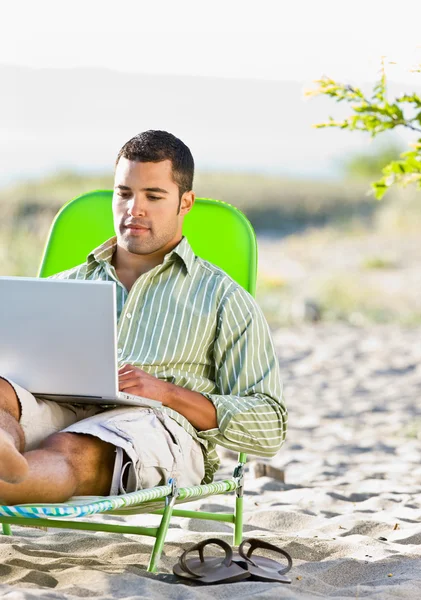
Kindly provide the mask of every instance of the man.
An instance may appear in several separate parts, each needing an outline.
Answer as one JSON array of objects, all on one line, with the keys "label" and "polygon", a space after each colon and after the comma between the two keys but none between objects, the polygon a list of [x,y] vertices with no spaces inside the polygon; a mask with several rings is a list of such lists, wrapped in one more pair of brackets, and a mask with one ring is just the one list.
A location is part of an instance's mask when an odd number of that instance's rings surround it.
[{"label": "man", "polygon": [[116,236],[93,251],[84,264],[56,276],[61,279],[114,280],[117,291],[119,374],[119,390],[162,401],[163,409],[129,407],[107,408],[61,404],[35,397],[14,383],[0,377],[0,503],[61,502],[74,495],[110,495],[163,484],[173,475],[181,486],[211,482],[219,464],[216,445],[265,457],[274,456],[284,440],[286,428],[286,411],[283,401],[277,361],[266,322],[253,298],[220,269],[196,256],[182,234],[183,219],[194,205],[193,181],[194,163],[188,147],[173,135],[162,131],[148,131],[134,137],[123,146],[116,161],[113,211]]}]

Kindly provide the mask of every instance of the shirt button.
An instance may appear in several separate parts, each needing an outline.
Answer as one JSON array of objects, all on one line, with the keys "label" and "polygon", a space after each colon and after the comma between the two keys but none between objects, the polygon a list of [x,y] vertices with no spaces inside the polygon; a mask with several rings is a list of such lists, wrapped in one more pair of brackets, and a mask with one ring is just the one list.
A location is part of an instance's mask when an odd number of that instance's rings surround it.
[{"label": "shirt button", "polygon": [[120,354],[121,355],[123,351],[123,349],[122,348],[118,348],[118,354]]},{"label": "shirt button", "polygon": [[127,319],[131,319],[132,315],[131,313],[127,313],[126,315]]}]

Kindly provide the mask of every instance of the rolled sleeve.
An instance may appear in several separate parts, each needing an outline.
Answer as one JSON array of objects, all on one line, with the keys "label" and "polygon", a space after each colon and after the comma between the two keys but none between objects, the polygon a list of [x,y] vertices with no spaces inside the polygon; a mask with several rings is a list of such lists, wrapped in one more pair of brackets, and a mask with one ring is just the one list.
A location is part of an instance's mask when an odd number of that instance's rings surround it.
[{"label": "rolled sleeve", "polygon": [[285,439],[287,424],[287,411],[283,396],[278,362],[267,323],[260,309],[252,297],[238,286],[226,299],[220,311],[217,334],[214,348],[215,378],[218,393],[203,393],[216,407],[218,428],[198,432],[198,436],[233,450],[265,457],[272,457],[278,452]]}]

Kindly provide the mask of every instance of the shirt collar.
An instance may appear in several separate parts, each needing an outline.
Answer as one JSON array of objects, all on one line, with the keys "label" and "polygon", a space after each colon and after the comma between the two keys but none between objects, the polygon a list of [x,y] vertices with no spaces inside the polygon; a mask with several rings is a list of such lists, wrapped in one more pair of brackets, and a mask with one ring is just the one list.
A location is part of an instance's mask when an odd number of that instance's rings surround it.
[{"label": "shirt collar", "polygon": [[[99,264],[106,262],[110,263],[117,246],[117,238],[113,237],[108,240],[92,251],[87,258],[87,277],[91,274]],[[185,266],[189,275],[193,274],[192,273],[196,257],[186,237],[183,237],[182,239],[176,247],[164,257],[163,265],[173,261],[175,255],[181,259]]]},{"label": "shirt collar", "polygon": [[164,262],[169,257],[173,255],[177,255],[183,262],[186,268],[189,275],[192,275],[196,257],[186,237],[183,237],[177,246],[165,257]]},{"label": "shirt collar", "polygon": [[89,276],[95,269],[98,265],[104,262],[110,263],[113,255],[115,251],[117,244],[117,239],[114,235],[114,237],[108,240],[92,251],[90,253],[87,258],[87,271],[86,275]]}]

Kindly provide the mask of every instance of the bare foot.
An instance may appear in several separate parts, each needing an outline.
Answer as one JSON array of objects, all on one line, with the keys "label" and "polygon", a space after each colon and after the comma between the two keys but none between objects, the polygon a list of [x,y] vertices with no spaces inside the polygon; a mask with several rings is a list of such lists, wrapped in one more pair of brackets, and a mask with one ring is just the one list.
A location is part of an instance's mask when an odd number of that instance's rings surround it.
[{"label": "bare foot", "polygon": [[22,454],[17,450],[14,444],[13,439],[10,435],[3,430],[0,429],[0,479],[5,482],[14,484],[19,483],[27,477],[29,468],[26,460]]}]

